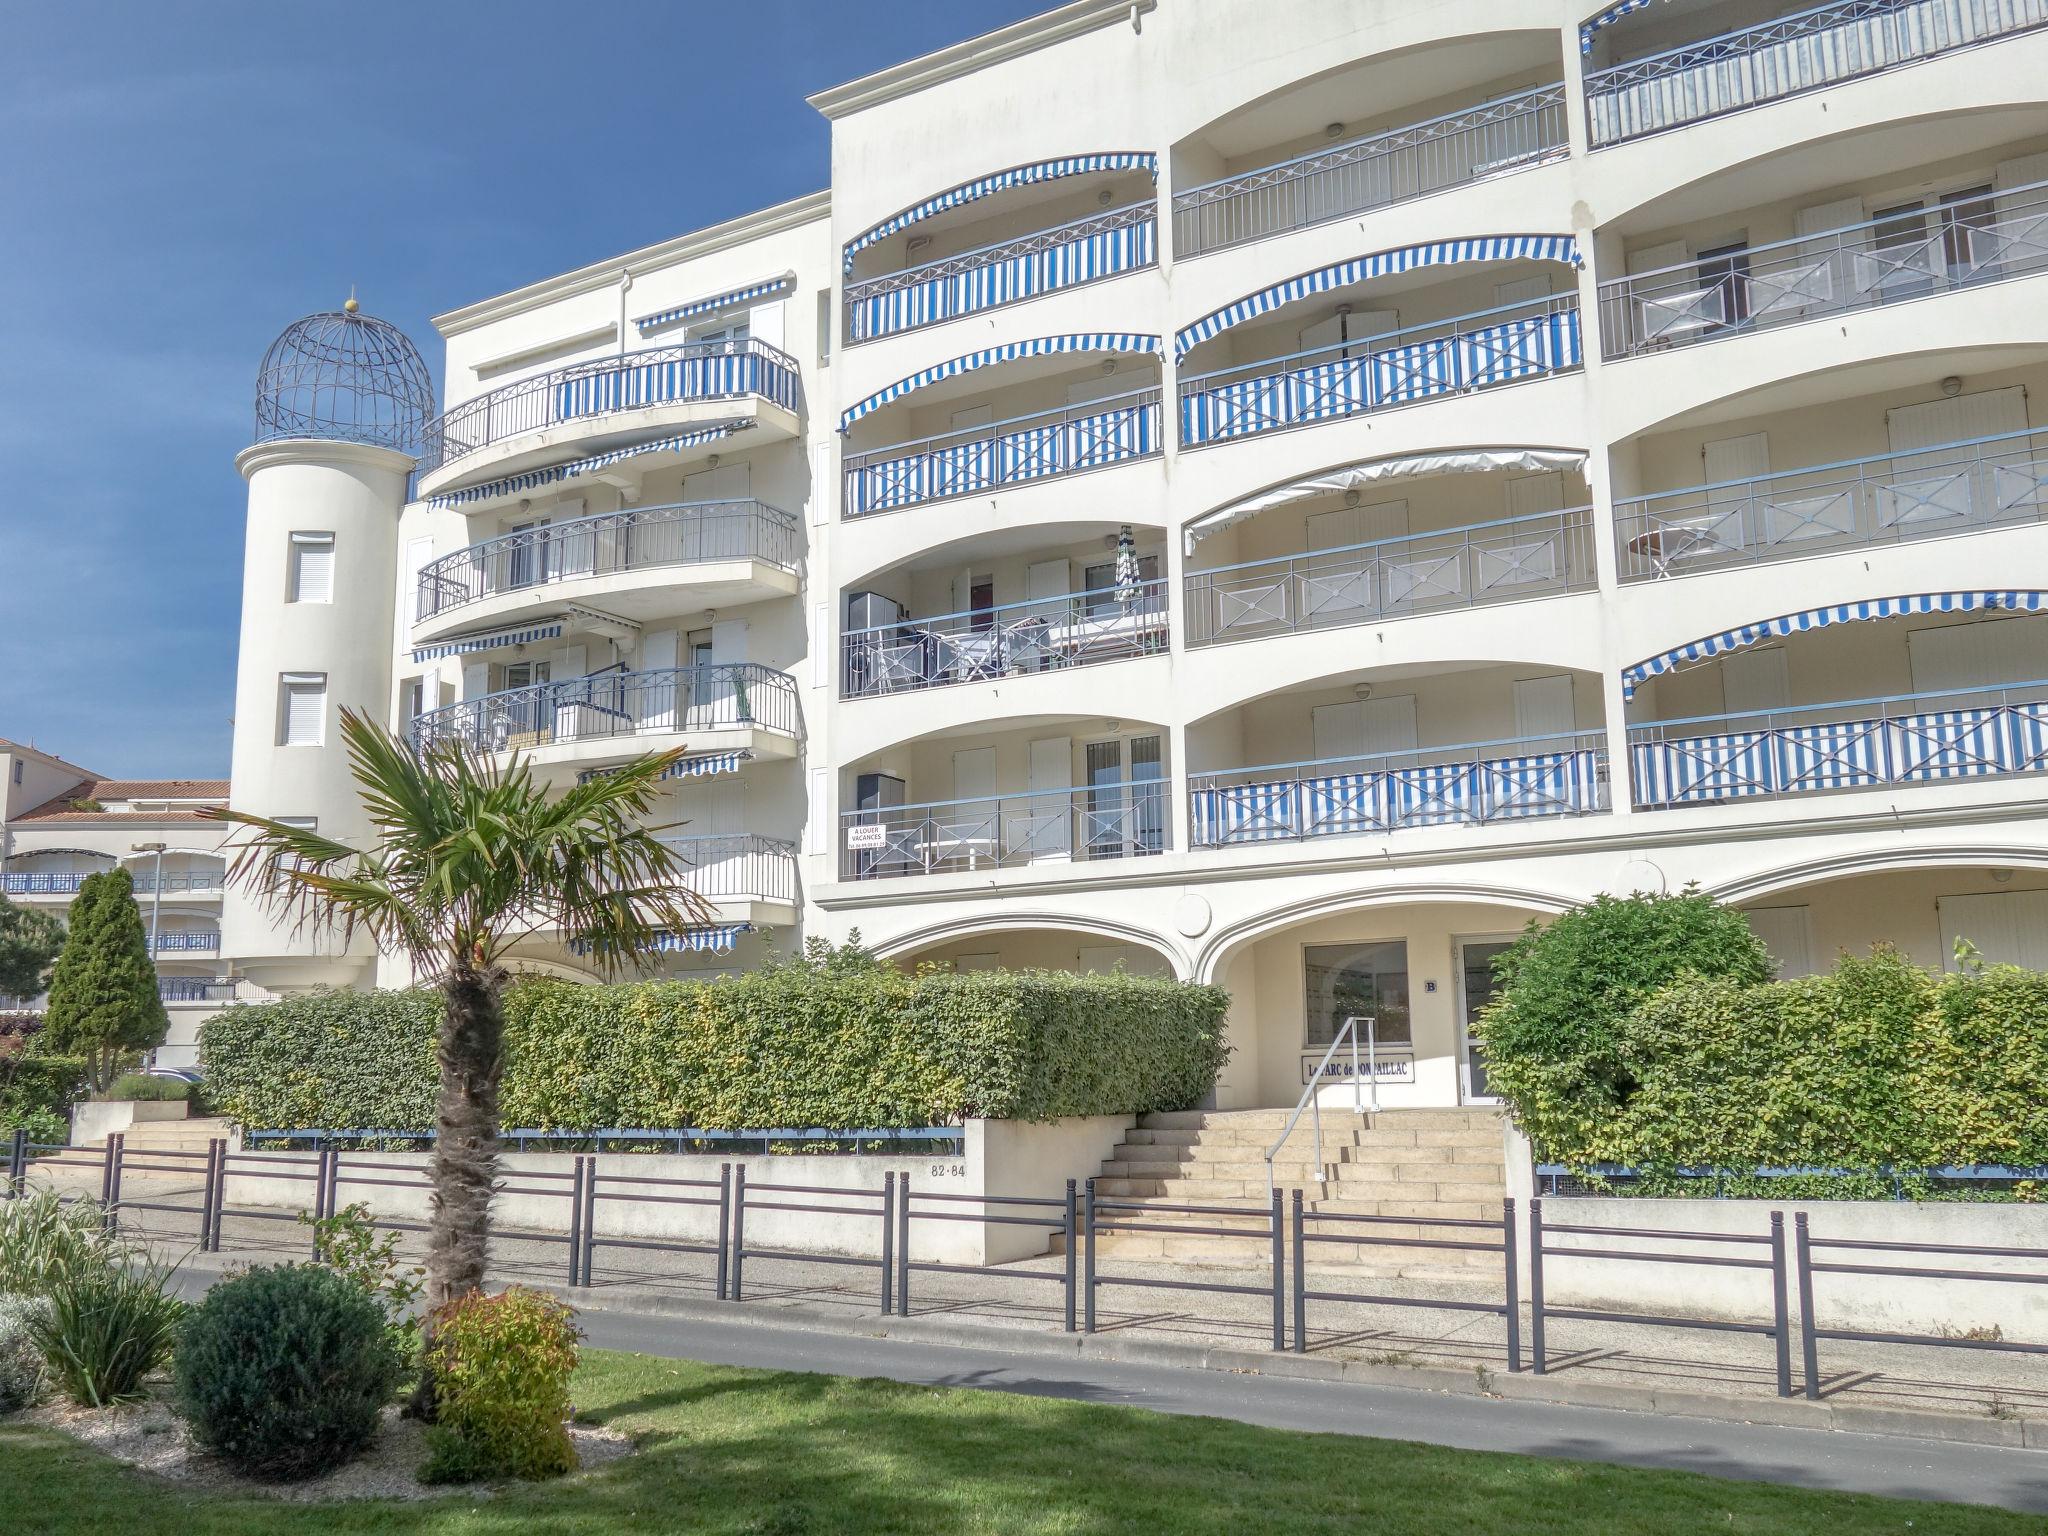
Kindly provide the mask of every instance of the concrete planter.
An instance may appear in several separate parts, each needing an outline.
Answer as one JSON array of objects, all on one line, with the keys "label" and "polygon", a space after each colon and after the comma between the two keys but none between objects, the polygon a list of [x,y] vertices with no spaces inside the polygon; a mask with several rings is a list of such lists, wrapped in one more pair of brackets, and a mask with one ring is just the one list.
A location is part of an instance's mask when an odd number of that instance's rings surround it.
[{"label": "concrete planter", "polygon": [[148,1101],[116,1100],[112,1101],[88,1101],[77,1104],[72,1108],[70,1141],[73,1146],[99,1146],[110,1134],[123,1133],[140,1124],[188,1119],[189,1105],[186,1101]]}]

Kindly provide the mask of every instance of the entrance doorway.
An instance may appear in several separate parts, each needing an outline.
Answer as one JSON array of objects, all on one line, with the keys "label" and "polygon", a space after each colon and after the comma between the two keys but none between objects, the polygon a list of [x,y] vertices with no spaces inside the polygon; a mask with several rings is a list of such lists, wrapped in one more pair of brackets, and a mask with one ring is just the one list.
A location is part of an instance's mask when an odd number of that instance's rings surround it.
[{"label": "entrance doorway", "polygon": [[1460,1036],[1460,1102],[1486,1104],[1500,1102],[1488,1086],[1483,1045],[1475,1038],[1475,1026],[1480,1014],[1497,994],[1492,961],[1516,942],[1512,937],[1495,935],[1457,939]]}]

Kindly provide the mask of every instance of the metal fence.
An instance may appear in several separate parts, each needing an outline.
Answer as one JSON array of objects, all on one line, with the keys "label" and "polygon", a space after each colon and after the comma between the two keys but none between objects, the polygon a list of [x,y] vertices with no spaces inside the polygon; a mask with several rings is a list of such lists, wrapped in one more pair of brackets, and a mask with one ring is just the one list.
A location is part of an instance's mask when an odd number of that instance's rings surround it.
[{"label": "metal fence", "polygon": [[800,734],[800,709],[794,682],[787,674],[754,662],[636,671],[610,669],[582,677],[502,691],[420,714],[408,726],[413,743],[420,748],[457,741],[479,751],[504,751],[624,736],[718,732],[751,728],[793,735]]},{"label": "metal fence", "polygon": [[2026,430],[1617,500],[1615,510],[1619,579],[1624,582],[1673,577],[1703,571],[1833,552],[1849,547],[1940,537],[2048,519],[2048,434]]},{"label": "metal fence", "polygon": [[[907,1173],[901,1180],[896,1206],[897,1230],[894,1248],[897,1266],[896,1314],[911,1316],[911,1276],[913,1272],[933,1274],[972,1274],[1061,1284],[1063,1332],[1076,1331],[1077,1264],[1080,1245],[1076,1180],[1066,1179],[1063,1196],[1055,1198],[955,1194],[912,1189]],[[1018,1226],[1060,1236],[1064,1264],[1059,1273],[913,1259],[913,1225],[914,1221],[970,1223],[986,1226]]]},{"label": "metal fence", "polygon": [[2048,772],[2048,680],[2003,687],[1923,693],[1651,723],[1628,728],[1633,805],[1645,808]]},{"label": "metal fence", "polygon": [[1840,0],[1586,74],[1584,82],[1590,141],[1597,148],[2048,25],[2048,0]]},{"label": "metal fence", "polygon": [[1188,646],[1212,645],[1299,631],[1362,624],[1387,618],[1586,590],[1597,585],[1592,508],[1579,506],[1191,572],[1184,575],[1184,610]]},{"label": "metal fence", "polygon": [[[915,1128],[798,1128],[730,1130],[689,1127],[667,1129],[603,1128],[588,1130],[509,1128],[499,1131],[500,1143],[522,1153],[534,1149],[559,1152],[674,1154],[769,1152],[816,1154],[891,1152],[961,1156],[964,1151],[964,1129],[944,1126]],[[282,1128],[244,1131],[245,1144],[281,1149],[396,1150],[432,1147],[436,1132],[401,1129],[353,1128],[344,1129]]]},{"label": "metal fence", "polygon": [[[1084,1254],[1082,1279],[1084,1332],[1097,1332],[1097,1292],[1104,1287],[1271,1297],[1272,1350],[1286,1349],[1285,1274],[1285,1230],[1282,1195],[1276,1191],[1264,1212],[1247,1212],[1244,1208],[1187,1203],[1121,1201],[1098,1198],[1093,1178],[1086,1182],[1084,1198]],[[1270,1243],[1271,1283],[1259,1285],[1171,1277],[1103,1274],[1098,1264],[1098,1236],[1115,1233],[1231,1238],[1261,1238]],[[1243,1224],[1249,1218],[1263,1219],[1264,1231],[1244,1225],[1224,1226],[1216,1222],[1198,1223],[1202,1217],[1227,1218]]]},{"label": "metal fence", "polygon": [[795,843],[751,833],[661,837],[682,867],[678,883],[683,888],[712,901],[745,899],[769,903],[794,905],[798,898],[797,850]]},{"label": "metal fence", "polygon": [[[76,894],[90,875],[104,871],[85,870],[81,871],[11,871],[0,874],[0,895]],[[133,890],[139,894],[152,894],[160,890],[166,894],[220,892],[225,886],[224,870],[205,871],[166,871],[160,878],[150,871],[132,875]]]},{"label": "metal fence", "polygon": [[[790,1184],[757,1185],[751,1195],[744,1167],[735,1171],[732,1185],[730,1239],[730,1300],[737,1302],[744,1300],[744,1268],[746,1259],[796,1261],[878,1270],[881,1312],[888,1315],[894,1309],[893,1248],[896,1227],[897,1173],[886,1172],[881,1190]],[[880,1221],[878,1259],[838,1252],[748,1245],[744,1226],[750,1203],[755,1211],[829,1216],[840,1220]],[[791,1199],[761,1199],[762,1195],[812,1197]]]},{"label": "metal fence", "polygon": [[1164,653],[1170,644],[1166,582],[1153,580],[848,631],[842,635],[841,697],[850,699],[1065,669]]},{"label": "metal fence", "polygon": [[1567,153],[1564,87],[1559,84],[1524,91],[1412,125],[1361,138],[1188,189],[1173,198],[1175,255],[1182,259],[1367,211],[1547,161]]},{"label": "metal fence", "polygon": [[794,573],[800,566],[803,547],[801,524],[790,514],[751,499],[673,504],[584,517],[509,534],[473,545],[422,566],[417,579],[415,620],[424,621],[486,598],[544,587],[553,583],[634,570],[719,562],[760,561]]},{"label": "metal fence", "polygon": [[156,981],[159,1000],[169,1003],[193,1003],[234,1000],[238,983],[235,977],[203,977],[159,976]]},{"label": "metal fence", "polygon": [[1170,846],[1167,781],[1160,777],[1086,787],[1027,790],[1009,794],[842,813],[842,877],[865,880],[938,873],[966,873],[1010,867],[1140,857],[1160,853]]},{"label": "metal fence", "polygon": [[221,944],[219,932],[193,931],[171,931],[158,933],[153,942],[153,951],[157,954],[200,953],[209,954],[217,953]]},{"label": "metal fence", "polygon": [[[2025,1183],[2048,1183],[2048,1166],[1956,1165],[1913,1168],[1888,1165],[1864,1169],[1818,1166],[1735,1170],[1704,1166],[1680,1166],[1659,1172],[1680,1182],[1684,1198],[1748,1198],[1747,1193],[1730,1194],[1730,1185],[1740,1188],[1750,1180],[1808,1182],[1856,1180],[1861,1187],[1855,1199],[1877,1198],[1861,1191],[1877,1185],[1889,1188],[1888,1198],[1899,1201],[1924,1200],[1928,1189],[1968,1192],[1976,1195]],[[1546,1196],[1574,1198],[1632,1198],[1641,1187],[1642,1171],[1625,1165],[1597,1163],[1580,1167],[1556,1163],[1537,1163],[1534,1170],[1537,1192]]]},{"label": "metal fence", "polygon": [[756,396],[796,412],[801,406],[799,371],[791,356],[755,338],[691,342],[624,353],[566,366],[494,389],[452,407],[427,425],[418,470],[422,475],[494,443],[562,423],[670,403]]}]

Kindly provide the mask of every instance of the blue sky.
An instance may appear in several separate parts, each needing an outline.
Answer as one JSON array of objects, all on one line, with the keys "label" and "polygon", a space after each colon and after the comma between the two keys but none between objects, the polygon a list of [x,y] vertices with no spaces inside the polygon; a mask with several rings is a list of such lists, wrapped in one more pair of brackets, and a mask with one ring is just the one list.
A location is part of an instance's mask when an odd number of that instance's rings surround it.
[{"label": "blue sky", "polygon": [[337,306],[355,284],[366,309],[407,329],[440,372],[430,314],[826,185],[828,126],[802,100],[807,93],[1034,13],[1050,0],[896,0],[882,8],[787,0],[724,6],[693,0],[362,0],[345,7],[249,0],[167,5],[155,0],[0,1],[0,485],[0,733],[112,776],[227,776],[245,489],[231,462],[251,436],[253,377],[268,341],[297,315]]}]

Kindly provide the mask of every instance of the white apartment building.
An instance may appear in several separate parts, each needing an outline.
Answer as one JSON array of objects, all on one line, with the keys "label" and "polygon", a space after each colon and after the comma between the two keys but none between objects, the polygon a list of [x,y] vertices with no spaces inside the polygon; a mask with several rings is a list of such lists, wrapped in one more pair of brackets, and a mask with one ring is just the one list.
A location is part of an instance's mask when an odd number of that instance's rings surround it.
[{"label": "white apartment building", "polygon": [[[1344,1016],[1371,1017],[1382,1100],[1431,1105],[1486,1096],[1468,1036],[1497,949],[1528,923],[1602,893],[1699,887],[1743,906],[1790,974],[1885,940],[1936,966],[1964,936],[1993,958],[2048,962],[2048,455],[2031,422],[2048,400],[2048,0],[1623,0],[1596,14],[1560,0],[1085,0],[810,98],[832,125],[830,190],[442,314],[446,400],[429,421],[404,339],[358,315],[316,317],[288,335],[258,406],[232,796],[238,806],[354,830],[335,712],[364,706],[418,737],[517,752],[564,783],[654,746],[690,749],[662,815],[718,919],[649,959],[659,973],[748,965],[809,935],[862,939],[904,963],[1148,968],[1230,989],[1235,1046],[1220,1105],[1292,1105]],[[368,954],[316,954],[230,894],[221,954],[253,990],[398,979]],[[310,368],[351,381],[352,408],[279,409]],[[541,936],[525,963],[584,975],[576,955]]]}]

